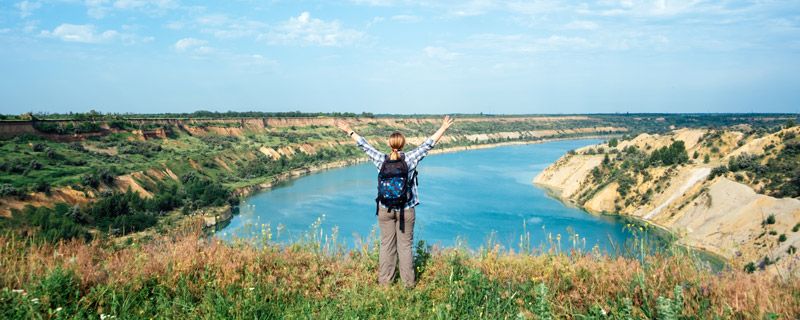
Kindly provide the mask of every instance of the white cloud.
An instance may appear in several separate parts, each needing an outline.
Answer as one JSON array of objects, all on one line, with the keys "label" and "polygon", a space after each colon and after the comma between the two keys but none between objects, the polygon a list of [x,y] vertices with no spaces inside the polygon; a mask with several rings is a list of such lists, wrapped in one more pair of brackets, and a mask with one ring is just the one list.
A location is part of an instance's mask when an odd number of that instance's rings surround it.
[{"label": "white cloud", "polygon": [[153,41],[154,37],[143,37],[131,32],[131,26],[123,26],[123,32],[111,29],[103,31],[99,30],[93,25],[89,24],[79,25],[65,23],[58,26],[51,31],[47,30],[41,30],[40,35],[44,37],[56,38],[66,42],[91,43],[104,43],[113,41],[122,43],[126,45],[131,45],[141,43],[145,43]]},{"label": "white cloud", "polygon": [[104,18],[106,15],[115,10],[136,10],[154,16],[162,15],[169,10],[179,8],[180,6],[177,0],[92,0],[85,0],[84,3],[87,9],[87,14],[91,17],[97,19]]},{"label": "white cloud", "polygon": [[21,18],[25,18],[31,15],[36,10],[40,8],[41,8],[42,4],[40,2],[34,1],[29,1],[25,0],[27,1],[22,1],[16,4],[16,7],[19,9]]},{"label": "white cloud", "polygon": [[116,0],[113,5],[115,8],[124,9],[139,9],[143,8],[158,9],[170,9],[178,7],[177,1],[169,0]]},{"label": "white cloud", "polygon": [[421,21],[421,17],[413,15],[395,15],[390,18],[393,21],[409,23]]},{"label": "white cloud", "polygon": [[379,23],[381,23],[385,21],[387,19],[381,16],[377,16],[375,17],[374,17],[368,21],[366,27],[368,28]]},{"label": "white cloud", "polygon": [[706,2],[699,0],[673,1],[662,0],[650,1],[641,1],[623,0],[621,1],[610,1],[600,2],[593,6],[587,6],[579,9],[579,13],[607,16],[624,16],[647,17],[666,17],[699,12],[712,13],[726,11],[724,2]]},{"label": "white cloud", "polygon": [[556,35],[552,35],[548,37],[532,37],[527,35],[517,34],[508,35],[498,34],[479,34],[471,37],[465,46],[477,49],[486,49],[499,52],[526,53],[531,53],[555,51],[575,51],[598,48],[600,44],[582,37],[571,37]]},{"label": "white cloud", "polygon": [[210,34],[219,39],[231,39],[251,36],[255,36],[264,32],[267,28],[267,24],[256,20],[252,20],[244,18],[232,18],[226,15],[207,15],[199,17],[191,24],[196,26],[201,32]]},{"label": "white cloud", "polygon": [[442,47],[428,46],[423,49],[423,51],[427,57],[443,61],[451,61],[461,56],[460,53],[450,51]]},{"label": "white cloud", "polygon": [[330,22],[315,18],[312,18],[309,12],[302,12],[299,16],[290,18],[289,20],[281,24],[268,33],[262,36],[271,44],[300,45],[340,46],[354,43],[364,38],[364,33],[356,30],[343,28],[339,22],[334,20]]},{"label": "white cloud", "polygon": [[41,36],[57,38],[67,42],[92,43],[97,43],[109,41],[120,36],[119,32],[112,30],[108,30],[100,32],[96,29],[94,25],[84,25],[66,24],[66,23],[58,26],[52,31],[45,30],[41,32]]},{"label": "white cloud", "polygon": [[208,52],[212,48],[205,46],[209,43],[204,40],[193,38],[184,38],[177,41],[173,46],[175,50],[181,52],[185,52],[194,49],[195,51],[199,49],[202,52]]},{"label": "white cloud", "polygon": [[463,4],[456,5],[451,9],[449,13],[454,16],[465,17],[482,15],[493,9],[495,9],[498,5],[498,3],[492,0],[472,0]]},{"label": "white cloud", "polygon": [[566,30],[567,29],[578,30],[595,30],[599,28],[598,24],[592,21],[581,20],[577,20],[569,23],[565,25]]}]

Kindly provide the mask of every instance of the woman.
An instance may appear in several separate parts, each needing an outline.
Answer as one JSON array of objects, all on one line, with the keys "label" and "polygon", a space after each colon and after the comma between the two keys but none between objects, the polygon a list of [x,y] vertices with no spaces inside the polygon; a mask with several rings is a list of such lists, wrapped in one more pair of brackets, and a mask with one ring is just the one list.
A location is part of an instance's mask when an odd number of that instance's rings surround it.
[{"label": "woman", "polygon": [[389,155],[382,153],[370,145],[366,140],[351,129],[348,123],[341,121],[337,121],[336,126],[347,133],[368,156],[379,170],[386,161],[404,160],[408,171],[408,177],[406,181],[410,184],[410,194],[401,210],[389,209],[384,203],[380,203],[377,213],[381,239],[379,259],[378,282],[382,285],[390,285],[394,279],[396,263],[399,259],[400,275],[406,287],[412,288],[415,284],[412,247],[413,243],[413,230],[415,219],[415,208],[419,203],[415,179],[416,166],[420,162],[441,138],[446,130],[454,123],[450,116],[445,116],[439,129],[419,146],[407,153],[402,152],[405,142],[404,136],[398,132],[393,133],[387,141],[392,151]]}]

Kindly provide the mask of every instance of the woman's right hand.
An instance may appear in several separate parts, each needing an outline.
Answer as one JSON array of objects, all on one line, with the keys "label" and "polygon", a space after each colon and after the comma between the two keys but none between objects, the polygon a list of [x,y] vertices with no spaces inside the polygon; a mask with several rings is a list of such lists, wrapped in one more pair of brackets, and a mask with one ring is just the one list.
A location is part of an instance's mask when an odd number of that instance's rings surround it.
[{"label": "woman's right hand", "polygon": [[336,119],[335,122],[336,127],[348,134],[353,131],[350,126],[346,121],[340,119]]}]

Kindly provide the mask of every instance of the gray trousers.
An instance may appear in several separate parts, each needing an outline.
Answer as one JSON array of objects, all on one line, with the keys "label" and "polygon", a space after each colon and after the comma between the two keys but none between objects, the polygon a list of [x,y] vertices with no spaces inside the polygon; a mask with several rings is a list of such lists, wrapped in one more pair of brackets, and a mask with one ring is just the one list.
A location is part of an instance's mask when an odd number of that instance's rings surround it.
[{"label": "gray trousers", "polygon": [[404,232],[400,232],[400,210],[395,210],[389,211],[385,208],[381,207],[378,212],[378,221],[379,225],[381,242],[380,247],[378,275],[379,284],[384,285],[390,285],[394,279],[395,275],[395,269],[399,259],[399,272],[402,280],[407,288],[415,286],[415,275],[413,261],[413,234],[415,218],[415,208],[404,209]]}]

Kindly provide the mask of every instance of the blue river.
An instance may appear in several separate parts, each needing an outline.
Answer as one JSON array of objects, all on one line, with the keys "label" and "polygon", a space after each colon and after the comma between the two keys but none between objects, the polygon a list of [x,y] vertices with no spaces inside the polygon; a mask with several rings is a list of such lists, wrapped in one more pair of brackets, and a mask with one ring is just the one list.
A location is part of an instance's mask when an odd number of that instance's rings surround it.
[{"label": "blue river", "polygon": [[[578,208],[568,206],[549,196],[546,191],[532,184],[533,178],[567,151],[600,142],[598,140],[569,140],[537,144],[515,145],[426,156],[419,165],[419,195],[421,203],[417,208],[415,241],[424,239],[427,243],[446,247],[456,245],[476,249],[492,244],[515,250],[522,248],[569,250],[575,248],[590,250],[596,247],[602,251],[612,252],[632,237],[623,220],[617,217],[592,215]],[[226,240],[243,239],[262,239],[268,224],[273,242],[286,243],[308,237],[313,229],[317,238],[330,238],[335,234],[339,244],[350,248],[360,245],[376,227],[375,204],[377,169],[371,162],[329,170],[281,183],[273,188],[250,196],[241,202],[239,212],[227,225],[216,232],[217,236]],[[319,227],[311,228],[319,220]]]}]

